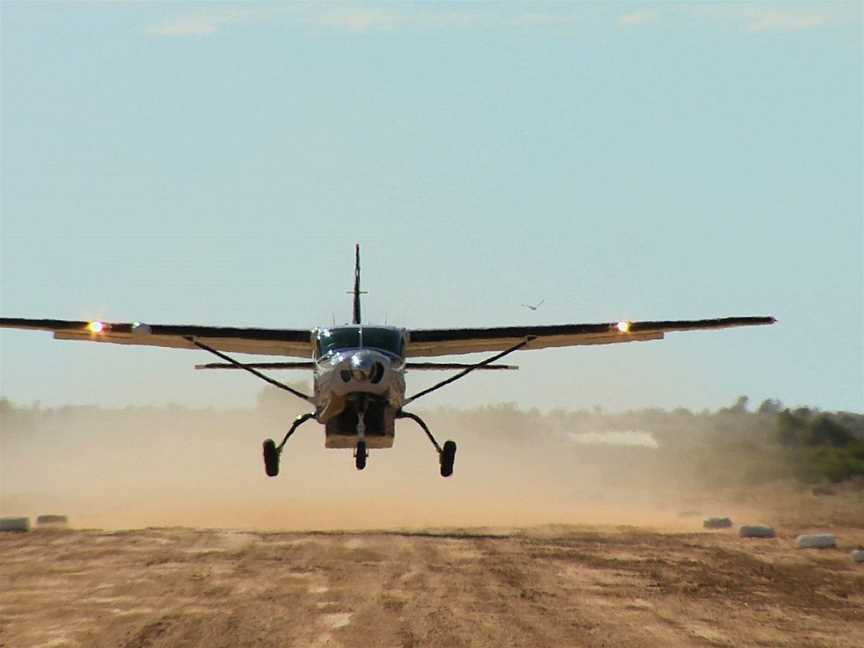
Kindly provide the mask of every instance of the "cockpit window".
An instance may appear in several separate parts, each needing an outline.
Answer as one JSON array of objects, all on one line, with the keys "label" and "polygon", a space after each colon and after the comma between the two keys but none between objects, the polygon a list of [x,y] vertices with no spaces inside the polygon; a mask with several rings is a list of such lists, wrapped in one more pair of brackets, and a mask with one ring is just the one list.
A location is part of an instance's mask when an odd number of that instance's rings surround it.
[{"label": "cockpit window", "polygon": [[403,353],[404,342],[401,330],[393,328],[350,326],[352,327],[337,327],[325,329],[319,329],[316,336],[317,356],[322,357],[336,351],[346,349],[369,348],[376,349],[402,357]]},{"label": "cockpit window", "polygon": [[317,334],[317,356],[322,357],[341,349],[358,348],[361,346],[360,342],[359,327],[344,328],[320,329]]},{"label": "cockpit window", "polygon": [[398,329],[386,328],[362,327],[362,346],[365,348],[372,348],[388,352],[401,357],[403,354],[403,338],[402,331]]}]

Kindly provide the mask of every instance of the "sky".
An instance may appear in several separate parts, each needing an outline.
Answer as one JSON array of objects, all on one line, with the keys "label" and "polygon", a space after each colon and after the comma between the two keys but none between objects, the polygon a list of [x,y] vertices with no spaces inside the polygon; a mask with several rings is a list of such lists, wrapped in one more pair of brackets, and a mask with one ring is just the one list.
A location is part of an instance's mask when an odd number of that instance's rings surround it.
[{"label": "sky", "polygon": [[[514,356],[520,372],[475,374],[426,399],[426,406],[514,402],[523,407],[622,410],[645,407],[712,409],[731,404],[740,395],[826,409],[864,410],[864,240],[862,217],[862,14],[860,2],[746,3],[252,3],[5,2],[1,3],[0,132],[0,316],[300,328],[349,320],[354,242],[363,246],[364,315],[371,321],[416,328],[773,315],[780,321],[772,327],[668,335],[663,342],[525,352]],[[59,342],[44,333],[0,332],[0,395],[20,403],[107,405],[178,403],[201,408],[253,405],[263,384],[244,374],[192,371],[192,365],[212,359],[201,352]],[[409,394],[435,379],[409,375]],[[285,380],[306,380],[303,374],[279,374]],[[545,299],[535,312],[523,306]]]}]

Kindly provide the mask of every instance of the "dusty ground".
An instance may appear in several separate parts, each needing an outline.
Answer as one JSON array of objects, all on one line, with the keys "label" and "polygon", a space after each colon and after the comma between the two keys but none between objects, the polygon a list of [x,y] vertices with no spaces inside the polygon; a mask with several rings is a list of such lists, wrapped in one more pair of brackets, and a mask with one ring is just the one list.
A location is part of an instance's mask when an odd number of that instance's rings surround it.
[{"label": "dusty ground", "polygon": [[794,529],[784,529],[776,540],[741,540],[732,532],[662,532],[626,527],[543,527],[522,529],[337,532],[263,532],[161,528],[126,531],[48,530],[0,536],[0,645],[4,648],[71,646],[137,648],[179,646],[801,646],[864,646],[864,567],[852,564],[848,549],[864,541],[864,529],[835,529],[844,544],[839,550],[803,551],[793,547]]},{"label": "dusty ground", "polygon": [[[285,412],[272,419],[247,412],[185,411],[168,408],[100,411],[85,408],[33,414],[0,426],[0,516],[67,514],[76,528],[0,535],[0,648],[100,647],[125,648],[344,646],[798,646],[835,648],[864,646],[864,565],[853,565],[848,551],[864,542],[864,483],[821,495],[797,483],[740,484],[734,479],[705,486],[704,465],[692,459],[687,446],[661,449],[575,445],[551,428],[526,437],[530,416],[499,408],[483,413],[446,415],[433,425],[460,442],[456,473],[448,480],[439,478],[434,453],[423,435],[405,428],[393,450],[373,453],[367,471],[354,471],[350,451],[324,451],[321,430],[293,436],[278,479],[267,479],[261,466],[260,440],[284,431]],[[737,524],[771,524],[780,534],[775,540],[741,540],[734,531],[702,532],[701,519],[710,515],[730,515]],[[793,547],[797,533],[822,530],[836,533],[842,545],[837,550],[803,551]],[[708,467],[733,476],[738,456],[724,459],[702,452],[714,460]],[[753,450],[745,446],[740,459],[752,461]],[[312,533],[308,529],[354,529]]]}]

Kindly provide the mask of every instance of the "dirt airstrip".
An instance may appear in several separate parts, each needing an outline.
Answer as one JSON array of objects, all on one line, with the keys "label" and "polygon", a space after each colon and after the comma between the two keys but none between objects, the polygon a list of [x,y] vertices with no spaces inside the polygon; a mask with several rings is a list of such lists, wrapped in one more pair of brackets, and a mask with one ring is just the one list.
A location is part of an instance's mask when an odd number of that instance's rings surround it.
[{"label": "dirt airstrip", "polygon": [[[0,644],[3,648],[233,646],[793,646],[858,647],[864,645],[864,566],[853,565],[846,550],[806,551],[795,549],[791,529],[770,540],[741,540],[732,532],[663,532],[627,527],[542,526],[524,529],[446,529],[345,532],[266,532],[179,528],[153,528],[126,531],[48,530],[0,535]],[[863,530],[845,529],[845,544],[864,542]]]},{"label": "dirt airstrip", "polygon": [[[350,451],[324,451],[320,429],[293,437],[278,479],[266,478],[261,463],[261,438],[278,435],[292,415],[164,409],[15,411],[0,427],[0,516],[69,515],[71,528],[0,534],[0,648],[142,648],[354,646],[737,646],[864,647],[864,565],[854,565],[848,552],[864,542],[864,487],[852,485],[821,494],[794,482],[736,486],[732,461],[721,464],[726,484],[705,486],[705,474],[721,457],[684,441],[703,438],[695,428],[667,447],[649,448],[573,444],[544,417],[534,429],[526,414],[504,408],[431,417],[433,428],[460,442],[456,474],[441,480],[433,451],[418,430],[402,429],[395,449],[373,453],[367,471],[354,471]],[[728,514],[737,524],[769,524],[778,531],[776,539],[738,539],[735,529],[704,532],[702,517]],[[837,550],[799,550],[794,536],[807,531],[832,531],[840,541]],[[740,456],[764,468],[765,457],[748,447]]]}]

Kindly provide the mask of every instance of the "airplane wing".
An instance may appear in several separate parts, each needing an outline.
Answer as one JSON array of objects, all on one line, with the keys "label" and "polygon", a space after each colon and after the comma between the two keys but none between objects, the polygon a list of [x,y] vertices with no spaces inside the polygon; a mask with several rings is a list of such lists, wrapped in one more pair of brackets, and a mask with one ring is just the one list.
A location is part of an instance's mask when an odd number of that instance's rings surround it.
[{"label": "airplane wing", "polygon": [[776,320],[767,316],[707,319],[671,321],[615,322],[592,324],[574,324],[485,328],[435,329],[418,329],[410,331],[406,351],[406,357],[428,357],[504,350],[510,348],[529,337],[533,338],[522,350],[567,346],[609,344],[663,339],[667,332],[715,329],[745,326],[773,324]]},{"label": "airplane wing", "polygon": [[274,329],[153,324],[74,321],[50,319],[0,318],[0,328],[51,331],[55,339],[131,345],[192,349],[198,348],[184,337],[190,336],[220,351],[311,358],[312,354],[312,333],[310,329]]}]

